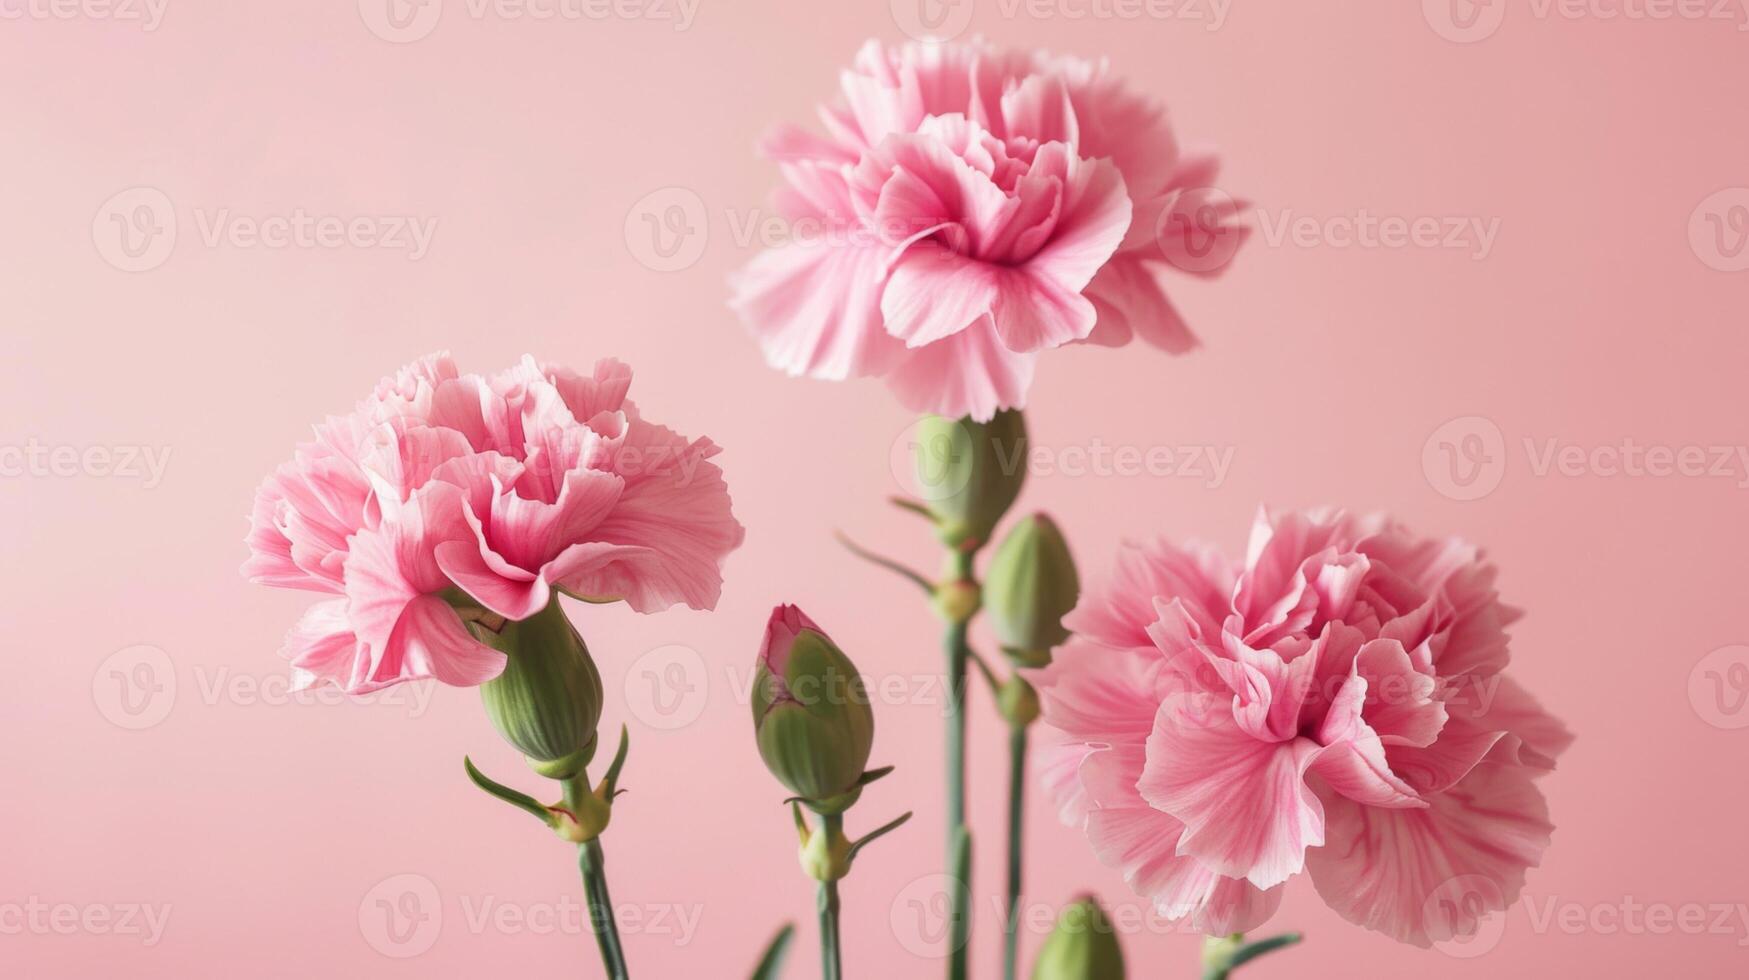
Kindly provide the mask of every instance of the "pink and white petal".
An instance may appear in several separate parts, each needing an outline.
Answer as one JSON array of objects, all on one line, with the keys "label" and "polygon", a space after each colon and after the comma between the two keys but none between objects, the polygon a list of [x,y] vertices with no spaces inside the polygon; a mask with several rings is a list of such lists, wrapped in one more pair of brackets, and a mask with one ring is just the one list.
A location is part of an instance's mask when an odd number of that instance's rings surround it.
[{"label": "pink and white petal", "polygon": [[1046,724],[1087,742],[1115,743],[1129,741],[1143,743],[1153,730],[1159,702],[1158,686],[1164,661],[1150,650],[1110,649],[1075,639],[1058,650],[1051,666],[1035,676]]},{"label": "pink and white petal", "polygon": [[1004,345],[1017,352],[1029,353],[1052,348],[1083,339],[1091,333],[1097,314],[1090,301],[1030,267],[1023,270],[1005,270],[993,278],[994,290],[991,307],[995,328]]},{"label": "pink and white petal", "polygon": [[833,380],[882,374],[903,354],[904,346],[887,333],[880,315],[880,294],[886,278],[886,253],[883,248],[854,246],[823,241],[790,243],[762,252],[732,279],[731,305],[759,342],[769,364],[790,374]]},{"label": "pink and white petal", "polygon": [[920,242],[909,249],[894,263],[879,302],[886,331],[913,349],[942,340],[967,329],[990,315],[1007,279],[997,268],[956,254],[932,242]]},{"label": "pink and white petal", "polygon": [[943,340],[908,352],[886,376],[887,384],[906,408],[918,412],[928,412],[951,418],[970,416],[976,421],[988,421],[1002,408],[1023,408],[1033,376],[1037,355],[1017,353],[1004,346],[987,319]]},{"label": "pink and white petal", "polygon": [[1182,354],[1195,349],[1199,343],[1180,313],[1168,297],[1162,279],[1163,264],[1128,253],[1119,253],[1103,266],[1084,292],[1100,312],[1102,322],[1089,337],[1089,342],[1107,346],[1117,346],[1128,342],[1132,334],[1169,353]]},{"label": "pink and white petal", "polygon": [[1041,725],[1036,728],[1033,743],[1031,768],[1033,776],[1056,809],[1059,819],[1066,826],[1081,827],[1092,806],[1080,781],[1079,771],[1083,761],[1097,748],[1050,725]]},{"label": "pink and white petal", "polygon": [[1459,784],[1433,798],[1428,809],[1374,809],[1332,794],[1327,801],[1327,845],[1311,852],[1307,861],[1317,891],[1332,908],[1352,922],[1420,947],[1473,933],[1482,915],[1509,907],[1521,894],[1527,869],[1538,864],[1553,834],[1546,803],[1523,767],[1489,764],[1478,766]]},{"label": "pink and white petal", "polygon": [[[1244,878],[1265,890],[1280,884],[1303,869],[1307,849],[1324,843],[1324,818],[1321,804],[1306,782],[1305,774],[1319,747],[1309,739],[1298,738],[1285,742],[1263,742],[1244,732],[1229,713],[1192,711],[1170,698],[1163,703],[1147,745],[1147,764],[1137,788],[1146,802],[1184,822],[1186,831],[1178,846],[1179,853],[1197,858],[1212,871],[1229,877]],[[1244,812],[1235,812],[1235,800],[1246,800]]]},{"label": "pink and white petal", "polygon": [[481,643],[472,636],[456,612],[449,604],[434,596],[424,594],[409,603],[388,642],[374,658],[370,673],[357,688],[357,693],[366,693],[410,680],[431,679],[454,686],[476,686],[496,677],[503,671],[506,655]]},{"label": "pink and white petal", "polygon": [[627,430],[624,452],[642,461],[636,473],[626,472],[624,488],[613,511],[596,526],[590,537],[596,541],[649,550],[657,559],[641,564],[635,574],[617,583],[626,591],[601,596],[625,599],[637,612],[654,612],[679,602],[696,609],[713,609],[722,588],[722,561],[743,541],[744,529],[733,516],[730,496],[720,468],[708,461],[719,449],[705,438],[691,442],[673,431],[636,418]]},{"label": "pink and white petal", "polygon": [[546,607],[551,598],[549,583],[538,574],[510,565],[490,552],[482,542],[457,540],[440,544],[435,552],[440,568],[457,586],[487,609],[510,620],[518,621],[528,618]]},{"label": "pink and white petal", "polygon": [[1193,188],[1174,195],[1166,209],[1153,223],[1161,254],[1174,269],[1199,278],[1219,278],[1232,264],[1232,258],[1250,237],[1251,229],[1242,223],[1241,214],[1250,205],[1234,199],[1215,188]]},{"label": "pink and white petal", "polygon": [[363,656],[347,616],[346,603],[342,598],[317,603],[309,608],[287,634],[281,652],[291,664],[294,690],[303,690],[324,682],[349,689],[356,669]]},{"label": "pink and white petal", "polygon": [[1214,636],[1220,632],[1236,573],[1231,563],[1214,549],[1180,546],[1163,538],[1147,543],[1125,542],[1120,547],[1110,581],[1083,594],[1082,600],[1064,622],[1068,629],[1103,645],[1115,647],[1149,647],[1155,643],[1148,629],[1161,618],[1156,599],[1178,600],[1197,626],[1199,635]]},{"label": "pink and white petal", "polygon": [[1269,919],[1280,905],[1281,889],[1260,890],[1249,883],[1214,874],[1194,858],[1180,855],[1177,848],[1185,827],[1171,816],[1144,806],[1092,810],[1087,816],[1086,833],[1100,862],[1120,871],[1134,892],[1148,899],[1159,913],[1172,920],[1189,917],[1198,928],[1213,936],[1249,930]]},{"label": "pink and white petal", "polygon": [[1477,686],[1475,691],[1466,691],[1465,696],[1474,697],[1481,711],[1477,720],[1484,728],[1502,728],[1520,739],[1519,757],[1523,764],[1540,769],[1553,769],[1557,760],[1573,743],[1574,735],[1563,723],[1546,711],[1532,695],[1514,680],[1503,674],[1496,674]]},{"label": "pink and white petal", "polygon": [[1366,805],[1391,808],[1425,806],[1414,789],[1390,769],[1384,744],[1362,718],[1368,694],[1367,679],[1351,675],[1334,698],[1317,734],[1317,739],[1323,746],[1308,770],[1319,777],[1336,793]]},{"label": "pink and white petal", "polygon": [[[1067,163],[1064,204],[1052,238],[1033,257],[1027,267],[1075,294],[1086,289],[1099,271],[1113,258],[1124,238],[1132,217],[1132,207],[1121,172],[1107,161],[1069,159]],[[1074,153],[1058,144],[1047,144],[1039,149],[1040,158],[1055,152]],[[1035,172],[1039,161],[1035,158]]]}]

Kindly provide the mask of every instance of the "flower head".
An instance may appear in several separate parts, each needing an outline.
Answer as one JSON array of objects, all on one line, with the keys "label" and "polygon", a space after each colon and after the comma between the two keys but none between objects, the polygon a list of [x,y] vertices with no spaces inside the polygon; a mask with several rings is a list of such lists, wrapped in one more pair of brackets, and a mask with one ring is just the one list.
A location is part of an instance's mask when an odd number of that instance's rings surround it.
[{"label": "flower head", "polygon": [[303,686],[326,680],[356,694],[419,677],[474,686],[501,672],[505,655],[475,638],[463,619],[522,621],[544,610],[557,591],[593,601],[623,600],[642,613],[681,602],[698,609],[713,606],[721,587],[720,562],[742,539],[710,440],[689,440],[645,420],[626,397],[632,374],[621,362],[603,361],[588,376],[529,360],[493,376],[460,374],[449,356],[434,354],[386,379],[348,415],[332,418],[260,487],[253,513],[245,575],[264,584],[329,593],[291,630],[285,650]]},{"label": "flower head", "polygon": [[1056,728],[1041,768],[1065,818],[1082,824],[1101,859],[1122,869],[1133,887],[1173,916],[1190,916],[1211,935],[1248,930],[1274,913],[1282,883],[1306,869],[1323,898],[1348,919],[1422,946],[1473,931],[1478,916],[1516,901],[1528,868],[1538,863],[1553,829],[1536,783],[1572,739],[1505,671],[1509,660],[1506,627],[1519,614],[1497,599],[1494,568],[1462,541],[1420,538],[1391,521],[1323,511],[1259,517],[1244,565],[1163,543],[1126,549],[1109,584],[1087,596],[1066,623],[1082,638],[1064,650],[1042,684],[1046,723]]},{"label": "flower head", "polygon": [[1155,240],[1156,227],[1176,215],[1191,215],[1204,237],[1235,247],[1245,232],[1234,223],[1238,206],[1211,188],[1219,168],[1212,156],[1181,153],[1163,108],[1129,90],[1098,64],[1041,54],[1000,52],[982,43],[868,43],[842,77],[840,102],[820,110],[826,135],[783,129],[765,146],[785,178],[778,202],[794,225],[817,231],[762,253],[734,282],[734,306],[755,333],[773,367],[824,379],[883,376],[904,404],[915,410],[987,420],[1000,408],[1023,407],[1039,352],[1077,341],[1122,345],[1138,333],[1171,352],[1186,351],[1196,343],[1162,289],[1162,274],[1170,263],[1197,274],[1218,272],[1218,264],[1187,260],[1172,235]]}]

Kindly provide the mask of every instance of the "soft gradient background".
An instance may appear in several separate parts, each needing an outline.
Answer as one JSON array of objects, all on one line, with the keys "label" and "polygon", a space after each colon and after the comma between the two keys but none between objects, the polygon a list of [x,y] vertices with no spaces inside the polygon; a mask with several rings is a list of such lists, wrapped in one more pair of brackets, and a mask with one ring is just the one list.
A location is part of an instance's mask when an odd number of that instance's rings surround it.
[{"label": "soft gradient background", "polygon": [[[779,920],[804,923],[791,977],[814,971],[813,889],[799,874],[781,791],[757,764],[742,694],[762,622],[775,600],[801,602],[900,703],[882,704],[876,758],[900,766],[851,816],[863,828],[913,806],[920,818],[872,852],[844,888],[854,976],[932,976],[910,902],[926,899],[941,849],[937,625],[906,584],[848,558],[829,537],[839,527],[927,568],[936,547],[915,519],[883,506],[909,419],[874,382],[832,386],[773,374],[725,307],[724,277],[749,257],[775,174],[751,149],[767,125],[807,116],[860,42],[918,24],[915,4],[701,0],[690,17],[533,20],[449,0],[425,37],[391,44],[378,0],[273,4],[170,0],[151,31],[99,1],[0,1],[0,299],[0,447],[144,447],[170,458],[157,482],[86,456],[70,468],[12,466],[1,482],[6,668],[0,706],[0,968],[15,976],[593,976],[571,850],[465,783],[463,752],[503,778],[533,785],[466,691],[426,689],[363,705],[287,702],[276,645],[308,597],[249,586],[236,574],[251,491],[322,413],[348,408],[383,372],[436,347],[487,370],[528,352],[581,365],[610,354],[635,365],[634,396],[655,419],[718,440],[747,538],[715,615],[587,609],[579,615],[635,748],[606,849],[639,977],[742,976]],[[1530,611],[1515,633],[1516,671],[1581,737],[1546,787],[1560,830],[1523,903],[1460,955],[1404,947],[1340,921],[1299,881],[1274,925],[1306,930],[1307,945],[1246,969],[1251,977],[1738,976],[1748,960],[1748,652],[1749,468],[1732,456],[1728,475],[1615,475],[1601,456],[1565,472],[1538,466],[1545,447],[1744,445],[1749,235],[1749,35],[1735,3],[1719,19],[1653,18],[1523,4],[1246,2],[1160,6],[962,0],[928,12],[1002,42],[1104,57],[1173,106],[1182,135],[1223,148],[1228,189],[1257,203],[1259,231],[1222,281],[1177,292],[1207,348],[1188,358],[1078,348],[1045,359],[1029,416],[1045,447],[1208,447],[1233,454],[1226,477],[1038,474],[1023,504],[1058,516],[1094,578],[1123,536],[1161,532],[1239,547],[1258,503],[1387,508],[1423,529],[1466,535],[1492,548],[1508,599]],[[202,226],[293,214],[438,222],[428,250],[207,242]],[[980,977],[995,974],[1003,738],[983,690],[973,703]],[[1036,798],[1029,900],[1044,912],[1089,887],[1136,919],[1142,906]],[[1498,222],[1492,248],[1349,247],[1331,222],[1360,216]],[[1198,939],[1152,923],[1125,937],[1136,977],[1194,976]],[[112,219],[144,203],[175,211],[174,249],[130,273]],[[114,934],[124,905],[170,908],[163,935]],[[692,233],[672,261],[653,249],[646,214]],[[1314,219],[1300,238],[1266,235],[1290,218]],[[396,926],[379,902],[423,916]]]}]

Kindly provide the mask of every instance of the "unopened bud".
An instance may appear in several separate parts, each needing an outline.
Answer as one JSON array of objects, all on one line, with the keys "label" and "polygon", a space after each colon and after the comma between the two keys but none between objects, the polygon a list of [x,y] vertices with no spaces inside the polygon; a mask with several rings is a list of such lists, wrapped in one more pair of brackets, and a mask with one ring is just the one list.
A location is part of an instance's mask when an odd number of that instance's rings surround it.
[{"label": "unopened bud", "polygon": [[770,772],[793,793],[822,809],[840,810],[855,800],[872,749],[874,718],[865,685],[854,664],[819,627],[794,606],[776,607],[769,621],[758,662],[752,700],[753,719],[759,752]]},{"label": "unopened bud", "polygon": [[501,735],[528,758],[538,772],[553,779],[566,779],[583,770],[594,750],[597,726],[602,712],[603,692],[600,676],[584,644],[555,599],[544,610],[525,620],[506,623],[499,632],[477,631],[482,641],[507,655],[504,673],[480,686],[487,715]]},{"label": "unopened bud", "polygon": [[918,483],[927,499],[924,503],[936,522],[940,539],[951,548],[973,551],[987,541],[1020,492],[1026,476],[1028,444],[1024,418],[1018,410],[1003,410],[988,422],[927,416],[917,424],[916,464]]},{"label": "unopened bud", "polygon": [[1123,954],[1114,928],[1092,896],[1085,896],[1064,909],[1054,930],[1041,949],[1031,980],[1123,980],[1125,973]]},{"label": "unopened bud", "polygon": [[992,559],[984,588],[984,604],[1003,651],[1020,666],[1036,668],[1050,665],[1052,649],[1071,636],[1060,620],[1074,608],[1079,598],[1079,577],[1063,533],[1047,515],[1035,514],[1016,524],[1003,540]]}]

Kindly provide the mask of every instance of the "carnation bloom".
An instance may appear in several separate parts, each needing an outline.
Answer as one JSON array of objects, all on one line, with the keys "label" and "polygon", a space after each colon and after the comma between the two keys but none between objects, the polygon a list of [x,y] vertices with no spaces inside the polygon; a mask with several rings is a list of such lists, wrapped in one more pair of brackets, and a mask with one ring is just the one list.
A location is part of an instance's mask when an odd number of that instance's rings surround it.
[{"label": "carnation bloom", "polygon": [[1171,917],[1189,916],[1211,935],[1246,930],[1268,918],[1279,904],[1282,883],[1305,869],[1328,904],[1351,921],[1421,946],[1471,933],[1481,915],[1516,902],[1528,868],[1538,863],[1553,830],[1536,784],[1572,737],[1504,672],[1509,660],[1506,626],[1519,615],[1496,597],[1493,567],[1462,541],[1419,538],[1389,520],[1323,511],[1259,517],[1244,566],[1164,543],[1125,547],[1110,582],[1087,595],[1066,623],[1080,635],[1043,678],[1044,721],[1052,728],[1039,766],[1066,822],[1082,824],[1098,855]]},{"label": "carnation bloom", "polygon": [[710,609],[721,591],[720,563],[743,538],[709,440],[692,441],[644,420],[627,398],[630,368],[607,359],[589,377],[529,360],[494,376],[461,375],[447,355],[434,355],[406,367],[345,416],[331,419],[259,488],[253,513],[245,575],[264,584],[332,594],[311,608],[289,634],[285,650],[301,687],[326,680],[356,694],[427,676],[457,686],[483,683],[502,671],[504,655],[475,640],[463,618],[523,620],[546,607],[556,590],[592,601],[624,600],[642,613],[680,603]]},{"label": "carnation bloom", "polygon": [[[735,279],[733,304],[761,343],[769,363],[790,373],[837,380],[855,376],[883,376],[905,405],[915,410],[987,420],[999,409],[1023,407],[1039,352],[1079,340],[1118,346],[1137,334],[1174,353],[1190,349],[1195,341],[1163,290],[1162,275],[1169,263],[1199,275],[1217,273],[1221,264],[1200,261],[1212,246],[1236,247],[1246,232],[1234,223],[1239,206],[1212,188],[1219,166],[1211,155],[1181,153],[1164,109],[1108,76],[1104,65],[1034,53],[1001,53],[981,43],[914,43],[891,49],[870,41],[842,77],[842,100],[820,110],[826,136],[786,127],[764,146],[785,177],[778,205],[797,230],[795,240],[763,252]],[[1192,222],[1202,242],[1155,232],[1174,216]]]}]

